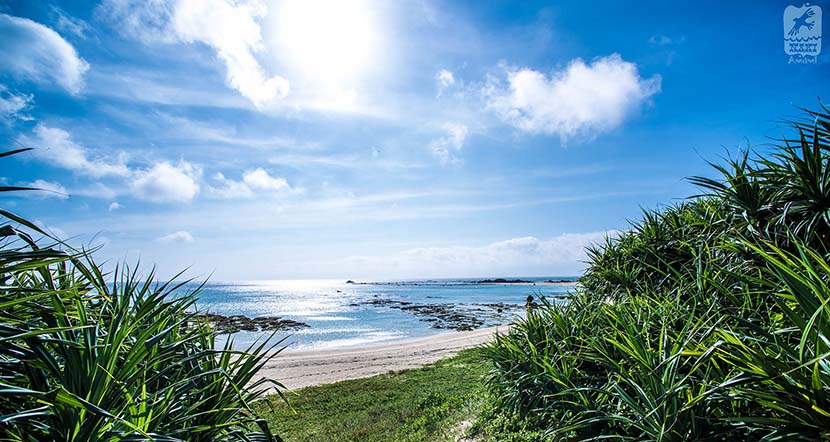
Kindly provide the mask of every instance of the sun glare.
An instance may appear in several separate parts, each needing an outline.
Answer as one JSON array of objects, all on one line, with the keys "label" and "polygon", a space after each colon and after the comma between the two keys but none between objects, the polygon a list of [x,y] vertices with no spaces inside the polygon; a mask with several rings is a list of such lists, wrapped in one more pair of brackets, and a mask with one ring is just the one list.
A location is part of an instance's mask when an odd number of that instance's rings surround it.
[{"label": "sun glare", "polygon": [[277,35],[281,52],[278,56],[287,61],[291,68],[309,80],[335,87],[351,87],[371,65],[373,56],[377,46],[376,25],[370,6],[364,0],[284,0],[276,12]]}]

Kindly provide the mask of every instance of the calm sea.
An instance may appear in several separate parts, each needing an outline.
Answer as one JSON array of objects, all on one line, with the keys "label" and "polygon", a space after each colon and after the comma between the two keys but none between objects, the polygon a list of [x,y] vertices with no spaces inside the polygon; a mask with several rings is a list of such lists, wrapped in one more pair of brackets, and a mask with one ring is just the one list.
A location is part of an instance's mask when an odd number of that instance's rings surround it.
[{"label": "calm sea", "polygon": [[[506,303],[518,306],[515,312],[520,312],[528,295],[554,297],[571,290],[573,286],[555,285],[477,284],[470,279],[427,280],[350,284],[344,281],[322,280],[298,280],[252,281],[225,283],[210,283],[202,289],[197,305],[200,311],[224,315],[244,315],[249,317],[276,316],[310,324],[308,328],[287,332],[280,332],[277,337],[286,337],[287,351],[291,351],[361,346],[425,336],[443,331],[431,327],[431,323],[411,312],[392,307],[388,301],[402,301],[421,305],[436,304],[452,304],[456,309],[473,308],[478,304]],[[231,335],[235,347],[241,348],[271,333],[242,331]],[[523,278],[518,279],[537,281],[575,279],[570,277]],[[507,320],[488,319],[485,325],[495,325]]]}]

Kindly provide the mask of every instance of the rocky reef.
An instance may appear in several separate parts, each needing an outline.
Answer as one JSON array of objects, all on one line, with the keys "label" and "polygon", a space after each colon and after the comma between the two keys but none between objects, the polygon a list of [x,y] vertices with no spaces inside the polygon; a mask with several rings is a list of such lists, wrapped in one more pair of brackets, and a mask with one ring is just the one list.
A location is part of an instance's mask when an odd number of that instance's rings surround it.
[{"label": "rocky reef", "polygon": [[488,323],[506,323],[513,319],[514,315],[521,310],[522,306],[502,303],[480,304],[419,304],[405,301],[382,298],[378,298],[353,304],[352,306],[368,305],[385,307],[410,312],[423,321],[428,322],[432,328],[463,331],[476,329],[484,326]]},{"label": "rocky reef", "polygon": [[309,327],[306,323],[278,317],[261,317],[251,318],[241,315],[236,315],[226,316],[215,314],[205,313],[203,314],[197,314],[195,318],[207,319],[218,333],[225,334],[230,334],[242,331],[253,331],[294,330]]}]

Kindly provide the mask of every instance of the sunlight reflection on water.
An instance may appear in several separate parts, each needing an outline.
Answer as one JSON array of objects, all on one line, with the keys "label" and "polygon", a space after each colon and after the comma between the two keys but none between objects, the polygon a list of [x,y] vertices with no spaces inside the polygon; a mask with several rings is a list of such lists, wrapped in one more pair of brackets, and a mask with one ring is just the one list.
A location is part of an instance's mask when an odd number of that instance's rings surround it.
[{"label": "sunlight reflection on water", "polygon": [[[385,299],[423,304],[450,304],[459,305],[497,303],[524,305],[528,294],[553,296],[567,292],[573,286],[529,285],[493,285],[471,284],[471,280],[414,281],[409,283],[353,284],[332,280],[276,280],[272,281],[243,281],[228,283],[209,283],[201,291],[197,305],[200,310],[223,315],[244,315],[249,317],[276,316],[306,323],[311,327],[289,332],[277,332],[276,339],[287,338],[283,344],[288,344],[287,351],[360,346],[422,336],[440,332],[411,313],[383,305],[365,305],[366,301]],[[235,348],[243,348],[270,335],[270,332],[242,332],[231,335]],[[220,337],[220,345],[227,337]],[[497,325],[494,321],[484,325]]]}]

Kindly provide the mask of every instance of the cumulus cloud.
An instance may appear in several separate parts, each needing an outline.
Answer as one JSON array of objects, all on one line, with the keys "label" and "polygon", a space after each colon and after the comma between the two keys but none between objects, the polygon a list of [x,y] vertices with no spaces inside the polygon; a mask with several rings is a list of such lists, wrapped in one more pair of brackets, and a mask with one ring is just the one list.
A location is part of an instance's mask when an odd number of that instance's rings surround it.
[{"label": "cumulus cloud", "polygon": [[289,186],[287,182],[284,178],[279,178],[271,177],[268,172],[261,168],[258,168],[250,171],[246,171],[243,175],[243,182],[251,188],[254,189],[269,191],[279,191],[287,189]]},{"label": "cumulus cloud", "polygon": [[3,61],[0,65],[0,70],[4,70],[18,78],[41,84],[56,84],[73,94],[79,93],[83,86],[83,76],[89,67],[88,63],[79,57],[74,47],[53,30],[29,19],[0,14],[0,39],[5,43],[0,45],[0,57]]},{"label": "cumulus cloud", "polygon": [[243,182],[226,178],[222,173],[217,172],[213,177],[213,179],[217,185],[208,187],[208,193],[215,198],[227,199],[248,198],[253,196],[253,191]]},{"label": "cumulus cloud", "polygon": [[640,77],[636,64],[623,60],[619,54],[611,54],[586,64],[582,59],[572,60],[565,69],[548,74],[526,68],[508,70],[506,83],[492,77],[484,89],[488,107],[505,122],[527,132],[557,135],[563,140],[579,135],[591,136],[618,127],[621,123],[661,89],[661,79],[659,74],[647,79]]},{"label": "cumulus cloud", "polygon": [[267,77],[253,54],[262,47],[262,39],[257,19],[267,14],[267,8],[264,3],[254,2],[230,3],[225,0],[178,0],[174,17],[174,27],[180,38],[188,42],[200,42],[211,46],[225,65],[227,70],[226,80],[229,85],[260,107],[275,99],[283,98],[289,94],[289,81],[281,76]]},{"label": "cumulus cloud", "polygon": [[194,242],[194,237],[189,232],[185,231],[177,231],[158,238],[155,240],[159,242],[170,243],[190,243]]},{"label": "cumulus cloud", "polygon": [[365,265],[370,264],[377,258],[379,268],[389,269],[392,274],[407,276],[453,277],[466,276],[569,275],[578,274],[584,266],[580,263],[586,259],[585,248],[602,240],[608,235],[614,235],[616,232],[591,232],[587,233],[569,233],[548,239],[541,239],[531,236],[515,238],[478,246],[422,247],[407,250],[391,257],[375,258],[352,258],[351,261]]},{"label": "cumulus cloud", "polygon": [[108,211],[111,212],[121,209],[123,207],[117,202],[112,202],[108,207]]},{"label": "cumulus cloud", "polygon": [[[19,144],[28,147],[34,147],[32,154],[41,161],[66,169],[78,174],[97,179],[107,178],[114,179],[107,182],[96,181],[85,187],[76,189],[73,193],[82,196],[110,199],[129,193],[135,198],[156,203],[187,202],[195,198],[200,189],[201,168],[182,160],[175,164],[168,161],[156,161],[143,168],[130,168],[127,164],[127,155],[123,152],[106,156],[93,154],[83,146],[75,142],[67,131],[39,124],[34,129],[32,135],[21,135],[17,140]],[[109,206],[110,211],[120,208],[118,202]]]},{"label": "cumulus cloud", "polygon": [[131,173],[126,164],[126,154],[121,153],[115,156],[115,161],[108,161],[102,157],[92,158],[86,148],[73,141],[69,133],[62,129],[50,127],[39,123],[33,130],[33,136],[23,135],[18,138],[18,142],[23,146],[36,148],[31,152],[37,157],[50,164],[82,174],[98,178],[106,176],[127,176]]},{"label": "cumulus cloud", "polygon": [[0,121],[9,124],[15,120],[31,120],[30,116],[26,115],[26,111],[31,108],[34,96],[30,94],[20,94],[12,92],[5,85],[0,85]]},{"label": "cumulus cloud", "polygon": [[153,0],[149,2],[133,0],[108,0],[98,9],[115,24],[116,28],[125,35],[147,43],[154,42],[168,42],[200,43],[211,47],[226,68],[226,83],[260,108],[275,100],[281,99],[288,95],[290,88],[288,80],[278,75],[268,76],[254,55],[264,47],[258,20],[268,14],[266,3],[256,0],[240,1],[218,0]]},{"label": "cumulus cloud", "polygon": [[543,240],[530,236],[517,238],[496,242],[480,247],[439,247],[411,249],[403,253],[403,256],[436,263],[453,265],[460,263],[471,264],[475,266],[487,267],[493,265],[506,264],[510,266],[522,265],[535,266],[546,263],[551,265],[572,262],[576,262],[585,257],[584,250],[586,246],[603,238],[606,232],[595,232],[593,233],[567,234],[551,239]]},{"label": "cumulus cloud", "polygon": [[160,203],[173,202],[188,202],[194,199],[198,193],[200,187],[198,182],[201,172],[199,168],[185,161],[180,161],[175,165],[165,161],[154,164],[151,168],[136,171],[129,183],[129,187],[135,197],[148,201]]},{"label": "cumulus cloud", "polygon": [[455,84],[455,78],[452,72],[446,69],[442,69],[437,73],[435,77],[438,87],[438,98],[444,93],[444,91]]},{"label": "cumulus cloud", "polygon": [[429,146],[432,152],[440,161],[442,165],[454,164],[459,162],[457,154],[462,148],[469,134],[469,129],[466,125],[455,123],[449,123],[444,126],[445,135],[432,141]]},{"label": "cumulus cloud", "polygon": [[295,192],[298,190],[292,188],[285,178],[277,177],[272,177],[264,168],[257,168],[243,172],[241,181],[238,181],[226,178],[222,173],[215,174],[213,178],[217,185],[209,187],[209,193],[216,198],[228,199],[245,198],[253,197],[259,191],[274,194]]}]

